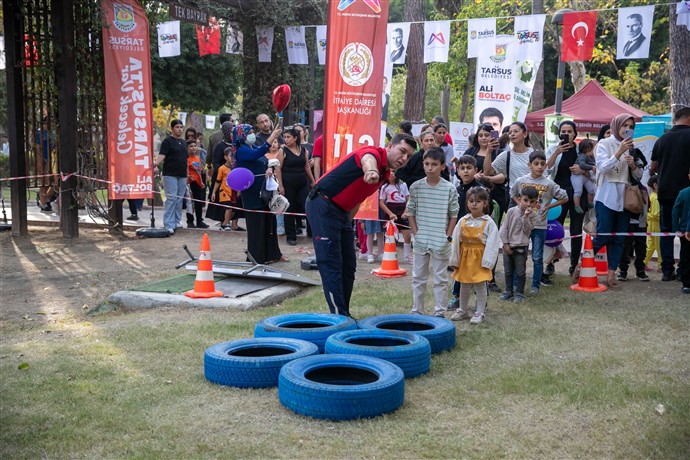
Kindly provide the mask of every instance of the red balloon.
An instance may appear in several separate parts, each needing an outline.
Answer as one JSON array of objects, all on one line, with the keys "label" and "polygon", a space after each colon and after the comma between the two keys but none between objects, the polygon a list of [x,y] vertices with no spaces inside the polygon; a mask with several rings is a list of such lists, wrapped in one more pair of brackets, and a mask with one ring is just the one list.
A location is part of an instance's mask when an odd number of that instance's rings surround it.
[{"label": "red balloon", "polygon": [[284,84],[277,87],[273,90],[272,100],[274,107],[278,113],[283,111],[286,108],[290,101],[291,95],[291,90],[290,85]]}]

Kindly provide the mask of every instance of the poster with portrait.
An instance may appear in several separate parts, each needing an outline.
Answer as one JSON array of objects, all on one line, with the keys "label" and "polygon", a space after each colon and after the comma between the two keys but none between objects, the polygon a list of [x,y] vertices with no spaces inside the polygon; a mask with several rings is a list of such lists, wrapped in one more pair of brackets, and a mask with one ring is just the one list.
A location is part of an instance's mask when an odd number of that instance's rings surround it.
[{"label": "poster with portrait", "polygon": [[238,23],[229,23],[227,27],[226,47],[225,51],[229,54],[243,55],[243,34]]},{"label": "poster with portrait", "polygon": [[475,126],[481,123],[491,123],[496,131],[500,131],[512,121],[513,113],[513,100],[515,88],[515,38],[511,35],[502,35],[497,37],[484,47],[485,52],[480,53],[477,59],[475,87],[474,120]]},{"label": "poster with portrait", "polygon": [[408,44],[410,28],[410,22],[405,23],[389,23],[387,27],[388,37],[388,47],[387,51],[390,61],[395,65],[400,65],[405,64],[406,52]]},{"label": "poster with portrait", "polygon": [[649,5],[640,7],[618,8],[617,59],[647,59],[649,56],[650,42],[652,32],[654,9],[654,5]]}]

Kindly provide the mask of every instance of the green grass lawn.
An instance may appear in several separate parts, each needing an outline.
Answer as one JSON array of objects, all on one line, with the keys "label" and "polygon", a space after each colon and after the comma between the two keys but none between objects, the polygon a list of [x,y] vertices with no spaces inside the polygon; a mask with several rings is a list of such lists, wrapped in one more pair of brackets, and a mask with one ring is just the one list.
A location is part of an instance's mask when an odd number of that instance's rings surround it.
[{"label": "green grass lawn", "polygon": [[[405,404],[397,412],[377,418],[346,422],[320,421],[298,416],[279,405],[276,389],[248,390],[208,384],[203,375],[203,350],[214,343],[251,336],[256,322],[264,317],[291,312],[326,311],[321,291],[315,288],[278,306],[248,312],[169,309],[68,318],[56,324],[38,324],[42,320],[6,324],[0,332],[0,458],[70,457],[81,458],[460,458],[464,457],[555,458],[687,458],[690,444],[690,317],[687,297],[677,293],[680,284],[660,283],[658,289],[637,290],[631,281],[623,291],[594,294],[575,293],[567,287],[566,277],[559,277],[556,285],[521,306],[490,299],[486,323],[476,326],[458,322],[458,345],[453,351],[433,356],[430,374],[406,382]],[[412,293],[408,282],[381,280],[359,282],[355,288],[352,312],[358,317],[409,311]],[[662,416],[655,409],[659,403],[666,408]]]}]

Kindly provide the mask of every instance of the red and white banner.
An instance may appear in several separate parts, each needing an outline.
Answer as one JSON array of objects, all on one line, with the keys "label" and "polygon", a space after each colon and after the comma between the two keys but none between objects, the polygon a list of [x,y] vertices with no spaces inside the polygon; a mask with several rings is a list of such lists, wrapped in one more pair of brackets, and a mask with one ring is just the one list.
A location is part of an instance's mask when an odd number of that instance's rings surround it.
[{"label": "red and white banner", "polygon": [[[329,2],[327,32],[326,73],[324,119],[324,167],[326,171],[355,149],[368,145],[377,146],[380,135],[382,107],[382,92],[389,0],[357,0],[353,1]],[[376,218],[378,208],[364,203],[360,209],[360,215],[364,211],[367,216]]]},{"label": "red and white banner", "polygon": [[596,32],[597,15],[596,11],[579,12],[567,13],[563,15],[562,41],[561,54],[561,61],[565,62],[574,61],[587,61],[591,60],[593,51]]},{"label": "red and white banner", "polygon": [[102,30],[104,45],[104,65],[107,118],[108,167],[110,180],[109,199],[152,198],[152,153],[153,147],[152,126],[153,120],[149,36],[149,25],[144,11],[137,0],[103,0],[101,4],[106,23]]},{"label": "red and white banner", "polygon": [[209,17],[209,25],[205,26],[196,25],[196,27],[200,57],[209,54],[220,54],[220,27],[217,19],[213,17]]}]

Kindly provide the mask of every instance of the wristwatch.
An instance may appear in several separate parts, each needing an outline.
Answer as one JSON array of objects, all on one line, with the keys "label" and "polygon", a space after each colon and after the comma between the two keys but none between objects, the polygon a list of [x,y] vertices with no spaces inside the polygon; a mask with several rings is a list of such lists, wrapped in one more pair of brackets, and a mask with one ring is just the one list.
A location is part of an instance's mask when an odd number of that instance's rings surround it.
[{"label": "wristwatch", "polygon": [[450,243],[452,243],[453,239],[452,236],[447,236],[447,241]]}]

